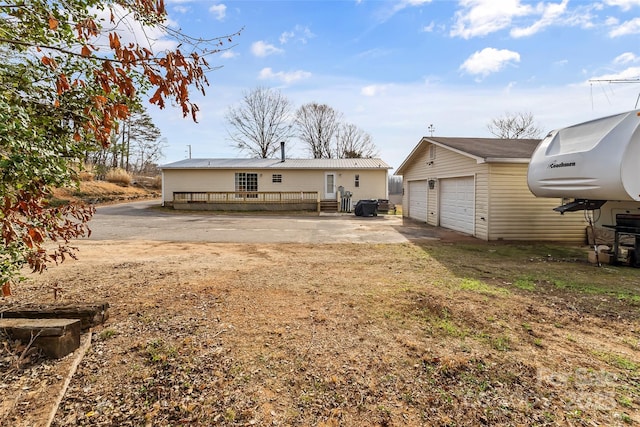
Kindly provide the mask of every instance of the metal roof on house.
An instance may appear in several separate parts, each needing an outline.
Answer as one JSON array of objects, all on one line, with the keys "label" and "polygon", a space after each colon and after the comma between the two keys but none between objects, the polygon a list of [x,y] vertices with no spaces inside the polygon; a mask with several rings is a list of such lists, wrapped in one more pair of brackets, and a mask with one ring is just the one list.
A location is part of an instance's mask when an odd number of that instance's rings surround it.
[{"label": "metal roof on house", "polygon": [[456,137],[423,137],[418,144],[407,157],[396,171],[395,174],[400,175],[408,165],[413,157],[427,144],[431,144],[449,149],[462,155],[476,159],[480,163],[502,162],[513,163],[528,163],[541,140],[539,139],[512,139],[490,138]]},{"label": "metal roof on house", "polygon": [[285,159],[284,162],[279,159],[208,159],[187,159],[167,164],[161,166],[161,169],[274,169],[322,169],[327,170],[350,169],[391,169],[391,167],[381,159],[369,158],[347,159]]}]

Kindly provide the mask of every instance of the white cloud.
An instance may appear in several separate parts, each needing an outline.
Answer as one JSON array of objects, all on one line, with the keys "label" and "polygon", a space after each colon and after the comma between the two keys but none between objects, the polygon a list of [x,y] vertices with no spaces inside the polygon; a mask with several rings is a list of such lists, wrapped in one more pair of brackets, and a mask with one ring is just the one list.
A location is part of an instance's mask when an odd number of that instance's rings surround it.
[{"label": "white cloud", "polygon": [[629,21],[627,21],[617,26],[609,32],[609,36],[613,38],[614,37],[640,33],[640,18],[637,17]]},{"label": "white cloud", "polygon": [[514,18],[524,16],[531,14],[535,10],[530,6],[520,4],[520,0],[460,0],[459,4],[463,8],[455,13],[456,22],[449,34],[454,37],[458,36],[467,39],[486,35],[506,28],[510,26]]},{"label": "white cloud", "polygon": [[255,56],[260,57],[265,57],[274,54],[279,54],[284,52],[283,50],[271,44],[269,44],[263,41],[258,41],[253,43],[251,47],[251,51]]},{"label": "white cloud", "polygon": [[299,70],[291,72],[274,72],[270,66],[261,70],[258,77],[261,80],[278,80],[286,84],[290,84],[296,81],[309,78],[312,74],[309,72]]},{"label": "white cloud", "polygon": [[209,11],[210,12],[215,15],[215,19],[221,21],[225,18],[227,6],[223,4],[217,4],[210,6]]},{"label": "white cloud", "polygon": [[541,14],[541,18],[533,24],[525,28],[515,28],[511,31],[511,35],[516,38],[530,36],[549,26],[562,21],[563,16],[566,11],[568,0],[564,0],[560,3],[543,4],[539,3],[535,10]]},{"label": "white cloud", "polygon": [[556,24],[568,27],[579,27],[583,29],[592,29],[596,27],[595,20],[600,20],[597,14],[594,15],[593,11],[600,11],[603,6],[599,3],[586,3],[584,4],[578,4],[578,6],[568,10],[563,15],[556,23]]},{"label": "white cloud", "polygon": [[358,53],[356,56],[359,59],[375,59],[387,56],[391,53],[391,51],[382,49],[380,48],[372,48],[372,49]]},{"label": "white cloud", "polygon": [[381,22],[385,22],[392,18],[394,15],[403,10],[410,7],[419,7],[423,5],[428,4],[432,2],[432,0],[393,0],[395,1],[379,2],[384,5],[378,12],[378,20]]},{"label": "white cloud", "polygon": [[486,48],[481,51],[477,51],[466,60],[459,68],[469,74],[478,75],[484,77],[492,73],[498,72],[511,63],[520,61],[520,55],[516,52],[504,49],[500,50],[493,48]]},{"label": "white cloud", "polygon": [[635,55],[634,53],[630,52],[626,52],[616,57],[613,62],[615,64],[625,64],[639,62],[640,58]]},{"label": "white cloud", "polygon": [[221,53],[221,58],[228,59],[230,59],[235,58],[239,56],[239,54],[232,50],[227,50]]},{"label": "white cloud", "polygon": [[397,2],[397,3],[394,7],[395,10],[398,11],[408,7],[415,7],[424,5],[432,2],[432,0],[401,0]]},{"label": "white cloud", "polygon": [[631,9],[632,7],[636,6],[640,6],[640,0],[605,0],[605,3],[609,6],[615,6],[620,7],[623,11],[627,11]]},{"label": "white cloud", "polygon": [[281,44],[285,44],[291,39],[295,36],[295,33],[292,31],[288,31],[290,32],[283,32],[280,37],[279,40]]},{"label": "white cloud", "polygon": [[172,10],[178,13],[185,14],[189,12],[190,10],[190,8],[186,6],[178,5],[172,7]]},{"label": "white cloud", "polygon": [[361,94],[368,97],[374,97],[374,96],[382,94],[386,92],[387,86],[385,85],[370,85],[363,87],[361,90]]},{"label": "white cloud", "polygon": [[296,25],[292,31],[283,32],[280,37],[279,40],[281,44],[287,44],[290,40],[294,40],[303,44],[307,43],[308,39],[315,37],[315,34],[307,27],[299,25]]},{"label": "white cloud", "polygon": [[435,27],[435,23],[432,21],[430,24],[422,27],[421,32],[431,32],[433,31]]}]

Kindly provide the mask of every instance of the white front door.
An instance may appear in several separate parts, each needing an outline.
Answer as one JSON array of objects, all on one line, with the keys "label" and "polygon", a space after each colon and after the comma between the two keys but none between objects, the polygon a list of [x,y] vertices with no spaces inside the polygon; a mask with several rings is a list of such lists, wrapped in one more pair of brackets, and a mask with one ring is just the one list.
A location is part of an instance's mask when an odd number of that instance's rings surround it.
[{"label": "white front door", "polygon": [[331,172],[326,172],[325,175],[325,193],[324,198],[327,199],[331,199],[335,201],[336,197],[335,173]]}]

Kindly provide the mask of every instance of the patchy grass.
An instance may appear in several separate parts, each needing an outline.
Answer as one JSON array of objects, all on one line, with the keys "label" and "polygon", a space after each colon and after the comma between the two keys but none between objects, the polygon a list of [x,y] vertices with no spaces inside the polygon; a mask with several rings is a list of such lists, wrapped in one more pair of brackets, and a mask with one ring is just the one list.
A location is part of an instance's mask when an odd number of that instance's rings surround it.
[{"label": "patchy grass", "polygon": [[487,283],[480,280],[464,278],[459,285],[461,290],[466,290],[475,292],[486,295],[507,295],[510,293],[507,289],[491,285]]},{"label": "patchy grass", "polygon": [[[461,278],[463,287],[479,290],[486,285],[485,292],[496,292],[495,289],[510,290],[519,290],[541,295],[572,297],[578,305],[586,303],[591,311],[601,298],[623,302],[627,311],[640,315],[640,269],[623,266],[613,266],[607,265],[600,267],[586,263],[586,253],[590,248],[549,244],[513,243],[458,243],[453,245],[422,244],[422,249],[430,256],[442,263],[454,275]],[[603,303],[603,310],[608,310]]]},{"label": "patchy grass", "polygon": [[[35,298],[45,281],[65,283],[65,302],[104,299],[111,303],[110,319],[82,363],[57,414],[55,425],[311,425],[315,426],[534,425],[639,425],[640,389],[639,383],[640,307],[634,298],[639,293],[640,269],[617,267],[596,267],[585,263],[586,253],[582,248],[530,244],[451,244],[444,242],[388,245],[358,244],[324,245],[288,244],[258,245],[80,241],[81,260],[64,264],[24,283],[15,297]],[[32,385],[5,378],[2,399]]]}]

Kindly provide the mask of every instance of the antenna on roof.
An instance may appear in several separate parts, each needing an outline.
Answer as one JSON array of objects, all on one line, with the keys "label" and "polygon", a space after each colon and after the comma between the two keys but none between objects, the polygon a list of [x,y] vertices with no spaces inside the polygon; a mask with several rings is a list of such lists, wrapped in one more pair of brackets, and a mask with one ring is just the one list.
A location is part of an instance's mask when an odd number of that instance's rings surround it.
[{"label": "antenna on roof", "polygon": [[432,125],[431,123],[428,127],[428,131],[430,132],[430,136],[433,136],[433,134],[435,130],[433,123]]},{"label": "antenna on roof", "polygon": [[191,153],[191,144],[189,144],[187,145],[188,149],[188,159],[191,159],[192,158]]},{"label": "antenna on roof", "polygon": [[[592,79],[588,80],[592,88],[592,83],[595,82],[602,82],[611,84],[624,83],[640,83],[640,77],[636,77],[638,78],[633,78],[627,79],[623,78],[617,79]],[[639,92],[634,109],[638,109],[638,103],[640,100],[640,94]],[[592,105],[593,103],[593,94],[592,96]],[[593,109],[593,104],[592,107]]]}]

